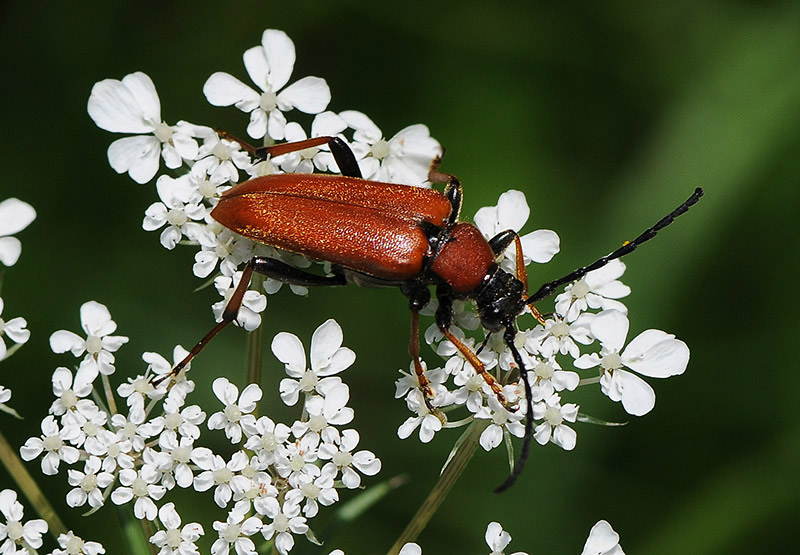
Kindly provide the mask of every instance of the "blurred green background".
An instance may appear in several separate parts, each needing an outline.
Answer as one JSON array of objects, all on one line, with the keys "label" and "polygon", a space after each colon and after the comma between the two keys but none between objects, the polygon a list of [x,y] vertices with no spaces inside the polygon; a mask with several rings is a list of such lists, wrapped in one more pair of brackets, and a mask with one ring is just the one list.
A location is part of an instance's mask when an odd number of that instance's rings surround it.
[{"label": "blurred green background", "polygon": [[[21,423],[0,414],[3,432],[17,445],[35,433],[51,401],[50,372],[71,359],[48,352],[48,334],[57,329],[79,330],[78,307],[91,298],[106,304],[130,343],[117,355],[121,374],[141,372],[143,350],[168,354],[176,343],[189,345],[210,327],[212,291],[193,293],[192,250],[165,251],[140,225],[144,209],[156,198],[153,185],[139,186],[108,168],[105,151],[113,136],[96,128],[85,112],[92,83],[142,69],[151,76],[159,92],[165,121],[190,120],[244,135],[246,119],[238,110],[209,107],[200,89],[211,72],[222,70],[247,80],[240,56],[268,27],[286,30],[298,48],[294,79],[313,74],[326,78],[333,94],[330,110],[358,109],[369,114],[388,136],[410,123],[425,122],[447,151],[443,170],[457,174],[464,185],[466,218],[510,188],[525,190],[533,211],[526,231],[549,227],[561,235],[562,251],[552,263],[531,273],[532,285],[557,277],[628,240],[702,185],[707,193],[700,205],[647,247],[626,259],[632,335],[651,327],[673,332],[691,346],[692,358],[687,374],[658,384],[655,412],[620,429],[578,425],[578,447],[569,454],[553,446],[535,449],[526,472],[511,492],[492,494],[507,472],[501,452],[479,453],[420,539],[425,553],[483,552],[486,523],[498,519],[513,536],[512,549],[536,553],[578,553],[591,526],[601,517],[611,521],[629,555],[785,553],[795,551],[800,505],[797,340],[798,209],[800,161],[800,6],[795,2],[585,2],[568,7],[527,2],[364,2],[3,3],[0,55],[4,69],[0,199],[15,195],[35,206],[39,218],[22,234],[23,256],[3,277],[4,318],[25,315],[33,335],[28,345],[0,366],[0,382],[15,391],[11,404],[26,416]],[[363,446],[376,452],[384,462],[383,478],[405,473],[410,481],[319,550],[300,539],[294,553],[324,552],[340,546],[349,554],[385,552],[432,485],[458,431],[439,435],[432,444],[397,440],[396,428],[407,416],[405,404],[392,399],[398,368],[408,368],[406,301],[396,290],[317,290],[306,300],[285,293],[270,299],[265,335],[291,329],[308,344],[312,330],[330,316],[338,319],[359,360],[346,374]],[[196,401],[211,410],[210,379],[222,373],[242,383],[244,333],[230,329],[195,363]],[[121,553],[110,507],[85,519],[65,508],[66,476],[43,477],[37,464],[28,465],[77,534],[104,542],[108,553]],[[266,412],[288,421],[297,414],[282,408],[274,392],[282,370],[265,346]],[[585,399],[584,408],[600,418],[625,419],[619,406],[597,396]],[[182,511],[185,522],[214,506],[210,503]],[[325,517],[318,518],[315,530],[323,534]]]}]

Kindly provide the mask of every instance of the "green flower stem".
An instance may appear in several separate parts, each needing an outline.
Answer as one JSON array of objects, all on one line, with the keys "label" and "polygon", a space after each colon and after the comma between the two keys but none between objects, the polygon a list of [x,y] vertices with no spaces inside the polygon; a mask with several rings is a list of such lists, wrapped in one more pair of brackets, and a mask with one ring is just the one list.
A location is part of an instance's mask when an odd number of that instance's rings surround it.
[{"label": "green flower stem", "polygon": [[[151,555],[157,555],[158,552],[155,545],[149,543],[148,539],[153,534],[152,529],[152,523],[144,519],[141,520],[134,518],[129,507],[117,506],[117,515],[121,526],[124,542],[130,555],[143,555],[147,553]],[[148,535],[148,530],[144,527],[146,522],[151,531]]]},{"label": "green flower stem", "polygon": [[47,523],[50,534],[57,539],[59,535],[67,533],[67,528],[48,501],[45,495],[25,467],[16,452],[0,432],[0,459],[19,488],[37,512]]},{"label": "green flower stem", "polygon": [[[247,344],[246,373],[246,380],[248,384],[256,383],[260,385],[261,381],[262,358],[263,338],[263,316],[261,325],[253,331],[248,334]],[[251,288],[260,292],[263,291],[264,276],[254,273],[251,282]]]},{"label": "green flower stem", "polygon": [[388,552],[389,555],[397,555],[405,543],[414,542],[433,516],[473,456],[479,443],[479,436],[489,422],[477,420],[471,425],[471,429],[448,463],[437,482],[406,528]]}]

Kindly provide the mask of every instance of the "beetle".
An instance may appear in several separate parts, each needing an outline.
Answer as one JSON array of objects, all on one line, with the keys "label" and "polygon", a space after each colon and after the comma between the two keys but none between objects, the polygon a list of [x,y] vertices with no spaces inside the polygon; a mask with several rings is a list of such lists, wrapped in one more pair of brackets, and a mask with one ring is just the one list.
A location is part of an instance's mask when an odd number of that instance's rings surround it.
[{"label": "beetle", "polygon": [[[531,387],[521,355],[514,344],[517,318],[527,307],[542,324],[545,320],[533,304],[553,294],[557,288],[635,250],[695,204],[704,193],[700,187],[684,202],[644,232],[607,255],[560,278],[547,282],[529,296],[520,238],[514,230],[505,230],[487,241],[475,225],[459,220],[462,198],[461,184],[455,176],[439,172],[440,157],[433,161],[428,177],[431,183],[445,183],[444,192],[433,189],[363,180],[355,156],[344,141],[336,137],[319,137],[291,143],[255,148],[234,138],[261,160],[327,144],[342,174],[273,174],[242,182],[223,193],[210,216],[229,229],[252,240],[332,264],[330,275],[313,274],[268,257],[255,257],[248,262],[218,324],[196,344],[170,375],[177,375],[217,333],[236,318],[253,271],[289,284],[308,286],[341,286],[351,283],[368,286],[398,287],[407,298],[412,317],[409,350],[425,403],[431,412],[438,412],[432,405],[433,391],[420,360],[419,312],[431,299],[430,287],[434,286],[438,305],[434,318],[438,328],[485,381],[502,404],[512,410],[502,392],[502,388],[473,351],[450,331],[455,299],[474,300],[482,325],[489,333],[500,333],[512,354],[524,386],[527,410],[523,446],[508,479],[494,491],[503,491],[512,485],[522,470],[529,454],[532,432]],[[516,250],[516,270],[514,275],[500,268],[498,261],[513,242]]]}]

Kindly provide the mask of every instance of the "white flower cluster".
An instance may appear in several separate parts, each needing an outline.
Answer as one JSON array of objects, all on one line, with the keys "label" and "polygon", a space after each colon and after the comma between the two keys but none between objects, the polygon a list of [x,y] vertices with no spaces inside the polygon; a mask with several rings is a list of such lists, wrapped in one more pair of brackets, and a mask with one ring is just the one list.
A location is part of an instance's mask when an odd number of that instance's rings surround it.
[{"label": "white flower cluster", "polygon": [[[626,306],[619,300],[631,292],[619,279],[626,269],[623,262],[615,260],[571,284],[555,300],[555,313],[530,329],[520,329],[514,342],[519,350],[531,385],[535,440],[542,445],[552,442],[566,450],[575,448],[577,435],[571,424],[582,418],[577,404],[565,401],[566,395],[580,387],[599,383],[601,391],[613,401],[620,401],[627,414],[641,416],[653,409],[656,395],[650,385],[640,377],[663,378],[683,373],[689,361],[689,350],[685,343],[660,330],[646,330],[625,346],[629,325]],[[461,329],[453,329],[457,337],[474,350],[479,344],[479,359],[500,384],[507,403],[502,405],[486,382],[434,325],[425,332],[425,339],[446,361],[442,367],[427,371],[435,397],[426,404],[413,368],[396,381],[396,397],[403,397],[413,414],[398,429],[399,438],[407,438],[418,429],[421,442],[429,442],[436,432],[447,427],[456,427],[482,420],[485,427],[480,437],[480,445],[487,451],[504,444],[508,446],[507,436],[524,437],[525,391],[520,380],[520,372],[500,334],[465,339],[462,329],[475,330],[479,323],[470,307],[456,302],[454,319]],[[513,190],[502,194],[496,207],[481,208],[476,215],[475,223],[487,239],[504,229],[520,230],[531,212],[523,194]],[[559,250],[558,237],[550,230],[538,230],[521,237],[525,261],[546,262]],[[501,264],[512,271],[516,257],[512,244]],[[459,408],[466,408],[466,417],[454,419],[449,414]],[[432,314],[436,305],[433,301],[422,313]],[[574,370],[590,371],[580,374]]]},{"label": "white flower cluster", "polygon": [[[276,173],[338,172],[338,168],[327,146],[314,147],[264,160],[256,159],[239,143],[206,127],[181,121],[172,126],[162,121],[159,99],[151,79],[139,71],[120,80],[106,79],[94,85],[88,103],[88,112],[98,126],[111,132],[137,134],[114,141],[108,149],[109,164],[119,173],[127,172],[137,183],[146,183],[158,174],[160,157],[173,175],[160,175],[155,182],[159,199],[146,210],[142,228],[149,231],[161,230],[160,243],[169,250],[181,243],[198,247],[193,268],[194,275],[204,278],[219,269],[215,284],[223,299],[213,307],[218,319],[239,278],[238,268],[255,255],[268,255],[296,265],[309,265],[306,260],[236,235],[208,217],[221,193],[242,179]],[[268,144],[276,140],[296,141],[318,136],[337,136],[346,141],[357,159],[364,178],[416,185],[425,184],[431,161],[443,151],[424,125],[411,125],[388,139],[365,114],[351,110],[338,113],[325,111],[331,97],[327,83],[319,77],[304,77],[287,86],[295,63],[295,45],[284,32],[270,29],[263,33],[262,44],[245,51],[244,64],[255,90],[228,73],[216,72],[202,87],[208,101],[215,106],[234,106],[250,115],[247,134]],[[248,291],[236,322],[250,331],[260,325],[260,314],[267,306],[262,292]],[[298,122],[286,119],[297,112],[313,115],[309,136]],[[268,278],[263,289],[274,294],[282,285]],[[306,294],[305,287],[291,286],[297,294]]]},{"label": "white flower cluster", "polygon": [[[0,202],[0,264],[9,267],[14,265],[20,257],[21,251],[21,243],[18,238],[11,236],[26,228],[36,218],[36,213],[32,206],[16,198],[10,198]],[[2,316],[5,303],[0,296],[0,361],[8,358],[20,347],[30,339],[30,332],[27,328],[27,321],[22,317],[16,317],[5,320]],[[17,416],[16,411],[7,405],[13,395],[11,390],[0,384],[0,411]],[[6,343],[6,339],[11,342],[10,346]]]},{"label": "white flower cluster", "polygon": [[[308,520],[339,499],[338,490],[360,488],[362,475],[375,476],[382,464],[370,451],[357,450],[360,439],[357,430],[345,427],[353,421],[354,413],[347,405],[350,390],[338,375],[355,361],[355,354],[342,345],[342,330],[333,319],[322,324],[312,336],[309,366],[301,339],[289,333],[279,333],[271,344],[275,354],[286,366],[288,377],[281,384],[282,396],[290,407],[301,401],[302,416],[289,426],[254,414],[263,392],[253,383],[241,391],[225,378],[217,378],[211,386],[223,409],[209,416],[198,406],[186,403],[196,385],[183,374],[177,380],[153,386],[154,378],[170,373],[173,363],[155,353],[144,353],[147,371],[118,386],[114,397],[109,379],[115,372],[113,354],[128,338],[114,335],[116,324],[105,306],[92,300],[81,307],[81,323],[87,338],[65,330],[52,333],[51,344],[55,352],[71,351],[80,361],[74,373],[64,366],[56,369],[52,377],[54,400],[41,426],[41,436],[29,438],[20,451],[25,461],[41,457],[42,473],[56,475],[63,463],[69,466],[66,477],[72,488],[65,497],[68,506],[98,508],[109,498],[117,505],[132,503],[136,518],[158,521],[159,531],[149,539],[165,554],[196,553],[195,541],[205,532],[196,522],[183,526],[173,503],[160,504],[169,491],[176,487],[211,493],[218,507],[228,510],[226,520],[212,524],[219,534],[211,553],[255,553],[252,535],[260,532],[281,553],[287,553],[294,544],[293,535],[309,532]],[[209,430],[221,430],[238,450],[226,458],[199,444],[202,424]],[[177,346],[172,356],[176,363],[187,351]],[[126,401],[124,408],[117,405],[116,398]]]}]

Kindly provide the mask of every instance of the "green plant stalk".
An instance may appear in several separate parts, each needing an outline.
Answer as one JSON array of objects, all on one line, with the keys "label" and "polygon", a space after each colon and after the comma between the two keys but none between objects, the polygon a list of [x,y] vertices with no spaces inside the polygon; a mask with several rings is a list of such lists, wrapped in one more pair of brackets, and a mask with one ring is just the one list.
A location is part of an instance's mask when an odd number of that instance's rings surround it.
[{"label": "green plant stalk", "polygon": [[[253,331],[248,334],[247,344],[246,365],[246,380],[248,384],[261,384],[261,375],[263,350],[263,316],[261,325]],[[264,276],[254,273],[251,282],[251,288],[260,292],[263,288]]]},{"label": "green plant stalk", "polygon": [[414,542],[433,516],[473,456],[479,443],[479,436],[486,426],[481,426],[479,422],[475,422],[471,425],[472,430],[457,450],[423,503],[395,543],[388,552],[388,555],[397,555],[405,543]]},{"label": "green plant stalk", "polygon": [[50,533],[56,540],[60,534],[66,534],[68,530],[38,485],[29,473],[15,450],[0,432],[0,458],[16,484],[37,512],[47,522]]}]

